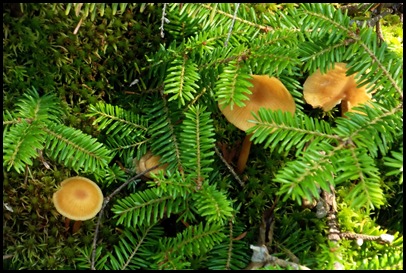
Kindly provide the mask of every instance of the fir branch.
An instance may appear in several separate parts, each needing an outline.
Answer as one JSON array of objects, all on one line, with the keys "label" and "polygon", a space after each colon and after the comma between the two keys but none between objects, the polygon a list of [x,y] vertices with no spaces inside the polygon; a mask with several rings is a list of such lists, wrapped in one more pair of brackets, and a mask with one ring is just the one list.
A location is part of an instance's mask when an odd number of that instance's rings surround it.
[{"label": "fir branch", "polygon": [[207,175],[213,169],[211,165],[213,161],[212,156],[214,153],[213,149],[214,147],[214,128],[212,119],[210,117],[211,114],[206,107],[198,104],[194,106],[190,106],[187,112],[185,112],[185,118],[182,123],[181,127],[182,131],[180,135],[181,139],[181,157],[185,173],[186,172],[196,174],[196,179],[203,181]]},{"label": "fir branch", "polygon": [[377,157],[377,149],[379,148],[383,154],[386,154],[389,144],[393,142],[400,129],[402,126],[402,119],[400,116],[403,110],[403,106],[399,105],[393,108],[389,111],[385,110],[382,106],[378,104],[370,103],[371,106],[356,107],[367,115],[361,115],[354,113],[347,113],[347,119],[342,118],[338,118],[336,123],[337,125],[333,130],[342,140],[344,144],[352,143],[357,147],[362,147],[367,149],[373,157]]},{"label": "fir branch", "polygon": [[124,183],[127,179],[127,174],[131,172],[130,171],[126,169],[125,169],[121,166],[117,165],[113,165],[113,166],[107,168],[105,172],[102,172],[102,175],[98,176],[95,172],[96,179],[108,187],[112,184],[115,183]]},{"label": "fir branch", "polygon": [[106,143],[111,151],[117,151],[120,157],[122,157],[124,162],[128,162],[134,158],[134,151],[138,159],[145,153],[147,148],[146,145],[149,140],[146,136],[148,123],[142,116],[116,106],[99,102],[95,105],[90,105],[87,116],[94,119],[92,124],[97,125],[99,130],[103,131],[107,136]]},{"label": "fir branch", "polygon": [[318,143],[315,147],[309,146],[306,152],[301,152],[298,158],[294,161],[287,162],[286,166],[278,172],[273,180],[282,184],[278,191],[278,195],[284,195],[283,202],[289,197],[298,202],[299,206],[302,202],[302,198],[309,200],[318,199],[319,195],[319,187],[325,190],[329,190],[329,184],[334,182],[331,174],[336,172],[331,162],[334,162],[333,156],[343,147],[333,147],[325,143]]},{"label": "fir branch", "polygon": [[207,88],[202,88],[201,92],[198,95],[194,96],[194,99],[188,103],[189,104],[184,107],[186,108],[183,108],[182,112],[186,112],[187,110],[188,109],[197,102],[202,95],[206,92]]},{"label": "fir branch", "polygon": [[152,121],[148,133],[150,134],[151,148],[153,154],[161,156],[161,163],[168,163],[167,170],[173,172],[176,170],[180,170],[183,176],[183,171],[178,136],[176,131],[175,133],[175,124],[179,119],[181,114],[178,109],[174,109],[173,105],[170,104],[162,94],[160,98],[152,102],[152,107],[148,109],[147,115]]},{"label": "fir branch", "polygon": [[119,139],[115,138],[107,138],[106,143],[112,152],[117,152],[118,155],[123,158],[123,161],[126,162],[130,161],[135,157],[133,153],[136,153],[136,157],[139,158],[147,152],[147,144],[149,141],[149,139],[147,139],[139,141],[131,139],[130,140],[131,135],[127,137],[123,137]]},{"label": "fir branch", "polygon": [[159,253],[154,258],[158,263],[158,269],[182,269],[190,263],[183,261],[184,257],[192,257],[196,255],[201,255],[208,252],[210,250],[218,243],[224,239],[225,235],[221,232],[222,226],[214,224],[205,224],[201,223],[197,225],[191,225],[185,229],[182,233],[180,233],[175,237],[167,237],[160,240],[159,245],[161,245]]},{"label": "fir branch", "polygon": [[7,166],[8,172],[13,167],[19,174],[25,169],[25,165],[32,165],[33,163],[32,159],[38,155],[36,149],[42,150],[46,137],[45,132],[41,130],[43,125],[38,122],[30,123],[25,122],[16,124],[9,129],[3,132],[3,166]]},{"label": "fir branch", "polygon": [[265,142],[264,147],[266,148],[270,146],[273,149],[278,148],[279,153],[284,149],[289,150],[294,147],[299,150],[303,150],[306,143],[310,141],[314,144],[322,141],[322,142],[335,144],[341,140],[340,136],[334,134],[332,129],[328,123],[321,120],[314,119],[306,116],[292,116],[290,113],[279,110],[274,111],[270,109],[262,108],[257,113],[253,113],[255,121],[251,121],[255,125],[251,128],[247,130],[247,134],[252,134],[251,140],[256,144]]},{"label": "fir branch", "polygon": [[170,23],[166,25],[166,31],[171,35],[171,39],[177,40],[175,43],[177,44],[183,40],[186,39],[198,31],[199,27],[199,20],[197,17],[189,16],[185,13],[181,13],[178,7],[178,4],[171,4],[168,16]]},{"label": "fir branch", "polygon": [[253,93],[248,89],[254,85],[248,80],[252,77],[242,69],[238,62],[234,61],[230,61],[225,67],[223,71],[219,76],[219,78],[216,84],[216,99],[219,103],[221,108],[231,104],[231,111],[233,108],[234,104],[240,107],[246,106],[245,105],[244,101],[248,99],[247,95]]},{"label": "fir branch", "polygon": [[100,102],[95,105],[90,105],[89,112],[86,116],[95,118],[92,124],[97,125],[99,130],[106,130],[106,134],[113,136],[117,134],[121,136],[144,133],[142,131],[146,131],[148,126],[146,121],[141,116],[137,115],[130,111],[125,110],[117,106],[111,105]]},{"label": "fir branch", "polygon": [[[114,247],[115,252],[110,252],[109,255],[113,269],[114,270],[137,269],[141,268],[139,264],[133,265],[137,260],[141,260],[141,257],[137,257],[137,259],[134,259],[136,254],[138,254],[140,248],[144,242],[150,231],[155,225],[149,225],[144,231],[143,229],[141,237],[138,232],[133,232],[127,229],[125,229],[123,233],[117,246]],[[137,238],[133,237],[137,234]],[[114,258],[117,257],[118,259]]]},{"label": "fir branch", "polygon": [[58,122],[61,111],[58,102],[53,94],[44,95],[40,97],[36,89],[33,88],[26,91],[20,100],[16,102],[16,110],[12,113],[6,112],[2,114],[8,119],[16,119],[16,121],[6,125],[3,132],[4,153],[3,160],[4,158],[3,166],[7,166],[8,171],[12,167],[19,173],[25,168],[25,164],[32,165],[32,159],[38,155],[36,149],[41,150],[43,149],[46,136],[43,130],[44,126],[49,122]]},{"label": "fir branch", "polygon": [[[218,46],[219,42],[228,37],[230,39],[233,37],[238,40],[238,39],[243,37],[248,34],[246,30],[234,30],[229,36],[229,33],[224,33],[225,29],[222,27],[218,28],[213,28],[203,32],[196,33],[196,35],[189,38],[186,48],[201,48],[200,57],[204,58],[205,54],[209,54],[216,50],[219,50]],[[205,65],[205,62],[202,62],[201,65]],[[225,47],[220,48],[225,50]],[[218,58],[213,58],[216,59]]]},{"label": "fir branch", "polygon": [[[250,42],[250,48],[248,49],[240,44],[232,43],[233,46],[217,48],[211,50],[208,61],[205,55],[199,65],[199,69],[207,69],[212,67],[216,67],[220,65],[226,65],[230,62],[234,61],[238,62],[244,62],[247,66],[251,66],[250,70],[255,70],[259,74],[267,74],[271,72],[277,75],[286,69],[291,70],[296,65],[300,65],[298,58],[299,51],[293,51],[288,49],[298,44],[298,37],[294,30],[275,30],[275,31],[262,35]],[[233,33],[233,40],[237,39],[240,40],[244,37],[251,39],[253,34],[246,33],[246,31],[237,29]],[[206,46],[213,42],[214,43],[217,38],[220,39],[224,36],[213,33],[214,37],[203,40]],[[199,46],[189,45],[193,48]]]},{"label": "fir branch", "polygon": [[233,209],[231,203],[227,198],[227,195],[220,191],[216,189],[216,187],[212,185],[208,185],[206,181],[203,185],[201,190],[197,191],[192,194],[192,200],[194,200],[194,206],[197,210],[198,214],[205,218],[205,222],[210,223],[221,223],[233,216]]},{"label": "fir branch", "polygon": [[224,228],[224,233],[229,234],[222,241],[211,249],[207,254],[207,260],[205,264],[209,270],[239,270],[243,269],[248,265],[249,255],[246,250],[247,246],[246,242],[243,239],[245,234],[247,234],[245,226],[241,223],[236,221],[236,219],[230,220],[228,222],[228,226]]},{"label": "fir branch", "polygon": [[50,122],[48,122],[46,127],[43,127],[43,131],[47,134],[45,152],[54,160],[72,168],[76,171],[81,169],[85,172],[93,172],[105,168],[111,160],[113,156],[109,150],[103,147],[103,145],[90,136],[83,133],[82,131],[62,125]]},{"label": "fir branch", "polygon": [[31,122],[36,121],[45,122],[49,120],[51,121],[58,122],[60,121],[61,110],[59,102],[54,94],[46,94],[41,97],[34,87],[26,91],[22,97],[16,104],[16,114],[18,117],[31,120]]},{"label": "fir branch", "polygon": [[169,217],[172,213],[176,213],[182,210],[184,206],[184,200],[181,198],[175,198],[169,195],[158,195],[156,188],[152,188],[134,193],[122,199],[118,200],[111,210],[116,214],[114,218],[117,218],[117,224],[122,224],[126,227],[132,227],[152,224],[156,223],[159,219],[163,219],[165,216]]},{"label": "fir branch", "polygon": [[[177,46],[173,42],[168,49],[161,48],[153,57],[148,59],[152,62],[154,60],[154,63],[144,68],[149,70],[149,77],[161,77],[162,73],[157,74],[159,68],[164,69],[171,63],[178,59],[182,58],[187,55],[190,59],[194,59],[198,67],[199,70],[212,66],[216,66],[220,64],[226,64],[231,61],[235,60],[239,62],[247,59],[250,50],[244,50],[245,48],[240,46],[241,40],[245,42],[252,41],[254,33],[247,33],[247,29],[241,29],[235,30],[230,38],[230,42],[234,40],[237,45],[232,47],[225,47],[217,48],[218,44],[222,39],[227,37],[226,29],[220,27],[220,30],[217,28],[210,29],[206,32],[202,33],[198,33],[194,36],[189,38],[188,41]],[[278,45],[279,39],[276,37],[272,37],[267,40],[268,44],[273,42]],[[288,43],[295,40],[292,32],[284,41]],[[264,50],[267,46],[267,44],[255,46],[255,48],[262,49]],[[201,53],[201,58],[193,58],[193,55],[197,52]],[[285,54],[273,54],[274,57],[287,55]],[[221,53],[223,57],[215,57],[216,55]],[[279,45],[279,46],[274,47],[279,49],[284,48]],[[290,61],[297,61],[297,59],[291,58]],[[255,60],[263,60],[263,58],[259,57]],[[214,54],[213,50],[220,52]],[[279,31],[278,33],[283,33],[283,31]],[[160,60],[157,63],[155,60]]]},{"label": "fir branch", "polygon": [[386,176],[399,175],[400,175],[400,177],[399,184],[403,184],[403,147],[401,147],[399,151],[391,151],[392,158],[387,156],[383,158],[384,160],[384,165],[394,169],[393,170],[386,173]]},{"label": "fir branch", "polygon": [[188,199],[192,192],[196,191],[195,177],[190,175],[182,176],[179,171],[172,173],[168,172],[164,174],[165,173],[151,174],[154,180],[146,182],[151,186],[155,186],[156,194],[159,196],[171,196],[175,199],[179,198],[184,199]]},{"label": "fir branch", "polygon": [[91,269],[91,257],[93,254],[93,250],[92,245],[84,247],[78,248],[78,252],[79,251],[81,255],[78,255],[75,259],[77,263],[77,269],[84,269],[88,270],[89,269],[94,270],[99,269],[97,270],[107,269],[109,268],[106,268],[106,263],[109,257],[109,255],[105,255],[101,257],[102,254],[104,250],[102,245],[99,245],[95,251],[95,260],[97,260],[94,265],[95,269]]},{"label": "fir branch", "polygon": [[263,26],[244,19],[240,18],[228,13],[218,9],[214,10],[214,8],[209,4],[203,4],[200,6],[210,11],[213,11],[217,13],[232,19],[243,23],[249,26],[251,26],[267,32],[271,30],[272,30],[272,28],[268,26]]},{"label": "fir branch", "polygon": [[264,74],[273,75],[276,77],[281,77],[280,74],[289,73],[289,79],[291,79],[294,70],[298,70],[297,67],[303,66],[303,62],[300,62],[300,50],[288,50],[288,48],[302,48],[303,42],[300,37],[294,31],[278,30],[273,31],[273,32],[262,35],[249,44],[251,45],[249,50],[243,59],[245,64],[249,66],[250,70],[255,71],[255,74]]},{"label": "fir branch", "polygon": [[[299,47],[302,56],[303,56],[300,60],[305,63],[303,68],[303,72],[311,69],[312,73],[315,67],[311,67],[312,63],[311,60],[319,59],[317,58],[322,58],[327,55],[332,56],[326,64],[327,65],[337,62],[340,62],[343,55],[345,55],[345,47],[354,40],[343,40],[331,45],[324,45],[316,43],[310,42],[304,42],[303,46]],[[324,74],[330,67],[322,65],[317,67]]]},{"label": "fir branch", "polygon": [[[364,52],[371,58],[372,63],[377,63],[379,68],[385,76],[385,78],[389,80],[392,86],[396,90],[400,97],[400,99],[403,99],[403,92],[401,87],[396,81],[390,72],[386,68],[383,63],[382,60],[378,59],[377,54],[374,52],[377,47],[372,45],[369,45],[367,41],[376,43],[376,39],[367,39],[372,36],[370,29],[366,28],[361,29],[359,35],[354,28],[350,27],[350,22],[348,17],[344,17],[339,10],[335,11],[335,15],[331,16],[332,11],[330,5],[316,4],[303,4],[305,14],[311,17],[315,17],[319,19],[324,21],[334,29],[341,31],[346,34],[349,38],[353,39],[357,45],[362,47]],[[324,34],[328,28],[323,29],[319,29],[318,35]],[[359,56],[351,56],[353,57],[358,60]],[[350,69],[348,72],[349,73],[353,72]],[[317,12],[313,11],[317,9]],[[311,24],[308,25],[311,27]]]},{"label": "fir branch", "polygon": [[105,209],[107,205],[114,196],[130,183],[135,181],[145,174],[159,167],[159,165],[156,165],[144,171],[129,179],[124,183],[122,184],[109,195],[108,196],[104,198],[101,210],[100,210],[94,234],[93,242],[92,247],[91,266],[91,270],[96,270],[95,266],[96,252],[98,235],[102,217]]},{"label": "fir branch", "polygon": [[170,65],[167,71],[167,75],[164,82],[165,86],[164,94],[168,94],[171,95],[167,101],[178,100],[179,106],[183,106],[188,102],[193,99],[194,95],[199,87],[196,83],[200,78],[200,76],[197,70],[197,65],[193,61],[189,59],[187,55],[185,55],[180,58],[175,59]]},{"label": "fir branch", "polygon": [[[13,125],[14,124],[21,123],[23,120],[21,118],[17,118],[15,113],[9,112],[8,110],[4,110],[3,113],[3,126]],[[26,119],[27,122],[30,120]]]},{"label": "fir branch", "polygon": [[[350,201],[351,207],[358,208],[365,206],[372,208],[378,208],[384,204],[384,195],[380,185],[380,178],[381,176],[372,159],[366,154],[364,149],[349,148],[348,153],[349,151],[350,156],[345,156],[345,153],[341,153],[343,158],[346,158],[345,166],[337,167],[337,171],[342,172],[337,174],[335,181],[337,184],[341,182],[349,179],[357,181],[355,186],[350,191],[345,198]],[[342,159],[339,159],[334,163],[338,166],[344,163]]]},{"label": "fir branch", "polygon": [[216,67],[222,65],[227,65],[231,62],[235,62],[238,63],[247,59],[250,53],[250,50],[242,46],[241,46],[234,48],[228,47],[224,47],[219,49],[217,48],[211,53],[211,57],[214,57],[200,64],[199,69],[207,69],[212,67]]}]

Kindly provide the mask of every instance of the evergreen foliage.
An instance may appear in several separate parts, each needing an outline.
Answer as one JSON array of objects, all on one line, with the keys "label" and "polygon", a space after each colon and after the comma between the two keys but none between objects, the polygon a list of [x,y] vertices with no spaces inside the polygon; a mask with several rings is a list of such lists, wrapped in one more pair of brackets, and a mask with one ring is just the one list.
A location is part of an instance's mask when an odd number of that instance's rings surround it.
[{"label": "evergreen foliage", "polygon": [[[107,136],[106,143],[112,151],[116,151],[120,156],[124,158],[124,162],[128,162],[130,160],[136,155],[138,157],[146,152],[146,141],[147,143],[146,133],[148,126],[147,121],[142,118],[141,116],[125,110],[120,107],[102,103],[98,103],[95,105],[90,105],[87,116],[94,118],[93,124],[97,124],[100,131]],[[138,152],[135,155],[134,150]]]},{"label": "evergreen foliage", "polygon": [[4,151],[3,164],[9,171],[13,166],[18,173],[25,169],[25,164],[32,165],[32,160],[37,154],[36,149],[42,150],[46,138],[45,133],[42,129],[48,119],[51,121],[55,119],[59,113],[57,105],[55,102],[55,97],[51,95],[45,96],[40,98],[36,90],[33,88],[32,90],[28,90],[22,99],[16,103],[15,113],[4,113],[3,116],[7,116],[5,126],[5,131],[3,134],[3,139],[4,143],[3,150]]},{"label": "evergreen foliage", "polygon": [[[14,207],[18,196],[12,188],[29,187],[27,183],[17,184],[18,179],[39,183],[42,170],[31,174],[42,154],[56,166],[63,166],[63,171],[46,180],[47,193],[38,193],[42,200],[51,200],[53,190],[70,172],[87,174],[98,181],[106,197],[95,233],[100,237],[93,243],[80,232],[63,255],[71,262],[66,264],[71,269],[215,269],[244,269],[251,263],[250,246],[271,232],[274,239],[266,242],[273,256],[315,269],[334,269],[339,262],[345,269],[401,269],[403,256],[403,224],[382,227],[374,213],[385,213],[393,197],[404,198],[392,192],[403,184],[403,63],[385,42],[380,43],[374,29],[364,25],[360,27],[346,13],[330,4],[310,3],[285,5],[235,4],[225,3],[181,4],[78,3],[74,4],[45,4],[56,14],[77,28],[78,36],[61,34],[63,48],[51,39],[46,51],[55,51],[56,81],[63,82],[61,86],[47,89],[48,82],[31,82],[29,90],[15,84],[16,79],[26,82],[27,78],[24,66],[16,66],[7,57],[31,50],[13,45],[6,53],[6,67],[15,66],[15,75],[5,73],[6,87],[21,94],[14,108],[7,107],[3,112],[3,173],[11,173],[3,194]],[[337,62],[347,63],[348,75],[357,74],[356,83],[369,87],[373,100],[344,115],[335,108],[327,113],[309,107],[303,99],[303,81],[319,68],[324,73]],[[227,121],[219,109],[225,106],[245,106],[253,74],[280,78],[294,99],[297,111],[294,115],[263,108],[254,114],[253,127],[243,134]],[[331,241],[327,236],[331,229],[327,219],[316,217],[315,209],[305,208],[305,200],[320,203],[325,193],[335,194],[337,200],[336,217],[341,231],[377,236],[387,233],[395,234],[391,245],[370,241],[358,245],[349,240]],[[134,159],[140,159],[148,150],[158,157],[165,171],[146,177],[134,177]],[[249,134],[253,145],[246,172],[240,178],[233,172],[239,137]],[[15,257],[30,256],[21,262],[14,257],[11,268],[26,268],[33,256],[8,245],[3,254],[17,253]],[[94,49],[88,43],[89,56],[79,56],[80,35],[101,44]],[[147,51],[137,51],[137,57],[129,45],[136,42]],[[31,48],[38,31],[34,29],[27,36]],[[52,261],[48,256],[44,264],[33,268],[52,268]],[[49,201],[45,201],[54,221],[59,221]],[[10,212],[6,210],[4,226],[12,226]],[[145,33],[139,34],[141,17],[146,20]],[[219,159],[217,151],[221,143],[227,143],[231,149],[223,148]],[[272,206],[272,200],[275,206],[266,220],[262,214]],[[395,216],[403,211],[403,205],[390,210]],[[8,38],[11,29],[5,27],[6,45],[12,44]],[[53,235],[62,239],[66,232],[57,230]],[[9,106],[12,99],[6,94],[2,96]],[[21,63],[30,63],[25,54]],[[75,61],[88,64],[76,67]],[[264,224],[266,235],[260,233]],[[96,25],[98,35],[92,33]]]},{"label": "evergreen foliage", "polygon": [[25,169],[25,164],[32,165],[33,163],[32,159],[38,156],[38,150],[45,150],[48,156],[56,162],[62,163],[66,166],[71,168],[77,172],[80,170],[85,173],[101,171],[106,168],[112,158],[112,153],[94,138],[83,133],[82,131],[59,124],[61,114],[55,96],[51,95],[47,95],[40,97],[37,90],[33,89],[28,91],[24,97],[16,104],[16,114],[12,115],[15,118],[13,124],[3,133],[4,145],[4,164],[9,171],[13,166],[18,173]]},{"label": "evergreen foliage", "polygon": [[246,251],[247,247],[247,243],[238,238],[239,237],[244,234],[244,226],[239,223],[234,223],[230,221],[228,226],[224,227],[226,232],[224,232],[227,236],[208,253],[206,262],[205,263],[208,269],[213,270],[237,270],[246,267],[249,259],[249,255]]}]

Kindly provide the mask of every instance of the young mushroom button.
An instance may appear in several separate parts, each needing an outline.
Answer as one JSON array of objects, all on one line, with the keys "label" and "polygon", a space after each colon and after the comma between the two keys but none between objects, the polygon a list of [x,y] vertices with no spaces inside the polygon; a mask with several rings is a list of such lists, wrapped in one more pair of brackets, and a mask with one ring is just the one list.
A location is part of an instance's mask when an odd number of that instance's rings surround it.
[{"label": "young mushroom button", "polygon": [[[296,107],[294,100],[292,96],[280,80],[274,77],[270,77],[266,75],[252,75],[252,79],[250,80],[253,85],[250,89],[251,93],[245,102],[245,106],[241,107],[234,105],[232,110],[230,106],[224,106],[220,100],[219,104],[219,108],[228,121],[233,124],[238,128],[244,131],[254,126],[255,124],[247,120],[254,120],[252,112],[257,113],[261,107],[273,110],[280,110],[294,114]],[[236,172],[241,174],[244,171],[248,157],[251,145],[250,135],[246,135],[242,146],[240,155],[237,164]]]},{"label": "young mushroom button", "polygon": [[329,70],[323,75],[319,69],[307,78],[303,87],[304,100],[314,108],[321,108],[325,111],[329,111],[340,102],[341,104],[342,115],[349,111],[355,111],[351,108],[364,103],[365,103],[371,99],[371,95],[366,91],[365,86],[357,88],[357,86],[354,75],[348,76],[346,74],[346,63],[335,63],[334,68]]},{"label": "young mushroom button", "polygon": [[[134,160],[137,174],[143,172],[148,169],[160,164],[160,161],[161,157],[156,155],[153,155],[152,152],[148,151],[144,156],[142,156],[140,160]],[[144,174],[145,177],[150,178],[151,178],[151,173],[157,174],[160,171],[165,171],[167,167],[168,164],[163,164],[153,170],[148,172]]]},{"label": "young mushroom button", "polygon": [[95,217],[102,207],[103,201],[103,193],[96,183],[84,177],[77,176],[62,180],[60,189],[53,194],[53,202],[57,211],[68,219],[76,221],[72,232],[76,232],[80,225],[81,221],[87,220]]}]

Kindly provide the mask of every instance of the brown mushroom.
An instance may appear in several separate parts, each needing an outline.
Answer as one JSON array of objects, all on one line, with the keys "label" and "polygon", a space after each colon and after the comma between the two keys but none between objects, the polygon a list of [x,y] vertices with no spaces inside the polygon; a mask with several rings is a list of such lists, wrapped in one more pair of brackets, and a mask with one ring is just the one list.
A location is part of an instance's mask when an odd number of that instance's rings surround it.
[{"label": "brown mushroom", "polygon": [[[252,79],[250,80],[253,85],[250,89],[251,93],[245,102],[245,106],[241,107],[234,105],[232,110],[230,105],[223,107],[222,102],[219,102],[219,107],[221,111],[230,123],[234,124],[238,128],[244,131],[254,126],[255,124],[247,120],[254,120],[252,113],[253,112],[257,113],[261,107],[274,110],[280,110],[294,114],[296,107],[294,100],[292,96],[280,80],[274,77],[270,77],[267,75],[252,75]],[[246,135],[245,139],[244,139],[239,157],[236,170],[240,174],[244,171],[248,157],[251,145],[251,135]]]},{"label": "brown mushroom", "polygon": [[101,209],[103,202],[103,193],[96,183],[84,177],[77,176],[62,180],[60,189],[53,194],[53,202],[57,211],[62,215],[66,217],[66,225],[69,225],[70,220],[75,220],[73,228],[73,233],[75,233],[79,228],[82,221],[90,219],[96,216],[96,215]]},{"label": "brown mushroom", "polygon": [[[135,160],[135,163],[136,171],[138,174],[142,172],[159,164],[160,164],[160,160],[161,156],[153,155],[152,152],[148,151],[144,156],[142,156],[140,160]],[[151,178],[151,173],[157,174],[160,171],[165,171],[167,167],[168,164],[163,164],[155,169],[144,174],[145,177],[150,178]]]},{"label": "brown mushroom", "polygon": [[303,86],[303,93],[305,101],[314,108],[321,108],[325,111],[329,111],[338,104],[341,103],[342,116],[349,111],[355,111],[351,108],[365,103],[371,99],[371,95],[366,90],[365,86],[359,87],[357,89],[357,84],[355,78],[355,74],[348,76],[346,74],[347,69],[345,63],[335,63],[334,68],[329,70],[323,75],[319,69],[307,78]]}]

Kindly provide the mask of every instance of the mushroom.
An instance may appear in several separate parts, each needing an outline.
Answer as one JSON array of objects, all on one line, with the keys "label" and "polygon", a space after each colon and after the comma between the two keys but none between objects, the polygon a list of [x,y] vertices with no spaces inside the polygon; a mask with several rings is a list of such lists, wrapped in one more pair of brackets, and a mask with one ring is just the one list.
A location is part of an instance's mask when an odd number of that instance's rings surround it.
[{"label": "mushroom", "polygon": [[349,111],[354,111],[352,108],[366,102],[371,99],[371,95],[366,90],[365,86],[357,88],[357,85],[354,74],[349,76],[346,75],[346,63],[335,63],[334,68],[329,70],[323,75],[319,69],[307,78],[303,86],[303,93],[305,101],[314,108],[321,108],[325,111],[329,111],[338,104],[341,103],[341,107],[342,115]]},{"label": "mushroom", "polygon": [[81,225],[81,221],[87,220],[93,218],[101,209],[103,202],[103,193],[96,183],[84,177],[77,176],[75,177],[68,178],[61,182],[61,188],[53,194],[53,202],[56,209],[60,214],[66,217],[65,225],[69,225],[70,220],[75,220],[73,228],[73,234],[77,231]]},{"label": "mushroom", "polygon": [[[144,156],[142,156],[140,160],[135,160],[135,163],[136,171],[138,174],[145,171],[146,170],[160,164],[160,161],[161,157],[156,155],[153,155],[152,152],[148,151]],[[151,173],[157,174],[160,171],[164,171],[167,167],[168,164],[163,164],[155,169],[144,174],[145,177],[150,178],[151,178]]]},{"label": "mushroom", "polygon": [[[274,77],[270,77],[267,75],[252,75],[251,83],[254,85],[250,88],[251,94],[248,95],[248,98],[245,102],[245,106],[241,107],[234,105],[232,110],[230,105],[223,107],[221,100],[219,103],[219,108],[228,121],[241,130],[245,131],[255,125],[255,124],[247,120],[254,120],[252,113],[253,112],[257,113],[261,107],[273,110],[280,110],[294,114],[296,107],[294,100],[292,96],[280,80]],[[251,145],[251,135],[246,135],[243,142],[237,165],[236,171],[240,174],[244,171],[248,157]]]}]

